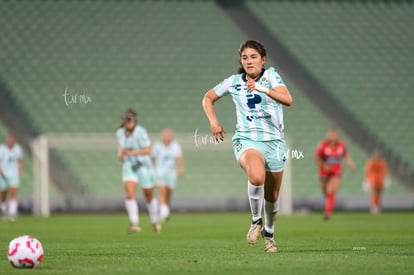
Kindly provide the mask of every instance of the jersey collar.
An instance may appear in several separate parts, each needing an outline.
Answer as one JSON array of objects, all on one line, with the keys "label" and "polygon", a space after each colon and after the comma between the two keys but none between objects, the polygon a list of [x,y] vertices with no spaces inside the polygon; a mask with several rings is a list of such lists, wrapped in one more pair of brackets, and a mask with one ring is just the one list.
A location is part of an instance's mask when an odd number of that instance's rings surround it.
[{"label": "jersey collar", "polygon": [[[241,77],[244,82],[247,82],[246,74],[245,72],[241,74]],[[259,76],[255,81],[256,82],[262,77],[265,71],[265,70],[263,67],[261,73]]]}]

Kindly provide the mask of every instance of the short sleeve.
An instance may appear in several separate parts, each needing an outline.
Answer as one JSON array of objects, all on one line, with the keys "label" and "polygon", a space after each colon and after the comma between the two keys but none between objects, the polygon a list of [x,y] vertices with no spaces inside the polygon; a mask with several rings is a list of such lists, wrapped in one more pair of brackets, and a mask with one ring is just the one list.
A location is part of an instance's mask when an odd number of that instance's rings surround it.
[{"label": "short sleeve", "polygon": [[159,146],[159,142],[156,142],[152,148],[151,152],[151,156],[154,158],[156,158],[158,153],[159,148],[158,144]]},{"label": "short sleeve", "polygon": [[122,128],[119,128],[116,132],[116,137],[119,144],[122,136]]},{"label": "short sleeve", "polygon": [[17,145],[16,149],[17,159],[21,160],[23,159],[23,155],[21,147],[18,145]]},{"label": "short sleeve", "polygon": [[182,152],[181,147],[178,142],[175,142],[174,151],[174,155],[175,157],[179,157],[182,156]]},{"label": "short sleeve", "polygon": [[218,96],[220,97],[224,96],[228,94],[232,84],[232,81],[233,77],[228,77],[230,78],[225,79],[220,83],[216,85],[213,89]]},{"label": "short sleeve", "polygon": [[284,82],[278,72],[272,67],[268,69],[269,77],[269,82],[270,80],[271,87],[284,86],[285,86]]},{"label": "short sleeve", "polygon": [[140,131],[138,133],[138,141],[141,147],[146,147],[151,145],[151,142],[148,135],[147,131],[142,127],[140,127]]},{"label": "short sleeve", "polygon": [[320,143],[319,143],[316,149],[316,153],[315,153],[317,157],[323,157],[324,153],[323,155],[324,147],[324,143],[322,142]]}]

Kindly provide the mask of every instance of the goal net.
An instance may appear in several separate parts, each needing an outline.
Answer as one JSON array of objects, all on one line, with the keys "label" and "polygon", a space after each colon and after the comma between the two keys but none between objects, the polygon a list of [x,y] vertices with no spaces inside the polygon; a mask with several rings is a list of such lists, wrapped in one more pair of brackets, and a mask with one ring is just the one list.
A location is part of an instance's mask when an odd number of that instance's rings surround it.
[{"label": "goal net", "polygon": [[[124,209],[123,200],[124,196],[121,178],[121,164],[117,158],[117,142],[114,134],[71,134],[54,134],[42,135],[32,141],[33,185],[33,211],[34,215],[48,216],[55,211],[114,211]],[[234,158],[231,142],[231,134],[227,134],[224,142],[218,144],[206,133],[199,133],[197,129],[194,133],[175,133],[175,139],[181,144],[185,165],[184,177],[178,178],[177,187],[174,192],[171,206],[173,211],[248,211],[246,178]],[[289,159],[285,169],[280,198],[280,214],[288,214],[292,213],[291,166]],[[51,158],[51,153],[62,161],[64,168],[56,172],[56,158]],[[139,204],[144,204],[140,189],[136,191]],[[159,134],[149,134],[152,142],[159,138]],[[73,177],[78,180],[76,189]]]}]

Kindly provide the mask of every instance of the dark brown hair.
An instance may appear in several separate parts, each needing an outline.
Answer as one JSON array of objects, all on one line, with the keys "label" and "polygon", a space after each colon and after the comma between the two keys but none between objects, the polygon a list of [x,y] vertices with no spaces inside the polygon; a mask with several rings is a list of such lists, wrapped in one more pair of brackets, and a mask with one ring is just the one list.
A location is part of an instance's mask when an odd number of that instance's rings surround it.
[{"label": "dark brown hair", "polygon": [[125,111],[125,112],[121,117],[122,121],[120,125],[119,124],[118,129],[124,127],[128,120],[133,119],[134,119],[136,124],[137,119],[137,113],[131,108],[130,108]]},{"label": "dark brown hair", "polygon": [[241,55],[244,49],[245,50],[247,48],[251,48],[256,50],[260,55],[262,58],[267,56],[267,52],[265,48],[260,42],[253,40],[247,40],[240,45],[239,50],[239,61],[240,67],[239,67],[237,72],[240,74],[243,73],[245,73],[245,71],[241,63]]}]

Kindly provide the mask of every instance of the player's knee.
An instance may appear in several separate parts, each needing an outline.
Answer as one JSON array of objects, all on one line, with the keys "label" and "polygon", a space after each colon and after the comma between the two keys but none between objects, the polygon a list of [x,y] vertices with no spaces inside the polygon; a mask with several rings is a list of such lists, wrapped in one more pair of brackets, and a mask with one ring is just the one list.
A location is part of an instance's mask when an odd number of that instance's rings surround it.
[{"label": "player's knee", "polygon": [[265,176],[264,172],[263,174],[258,172],[252,171],[253,172],[249,173],[249,180],[252,185],[259,186],[264,185],[265,180]]}]

